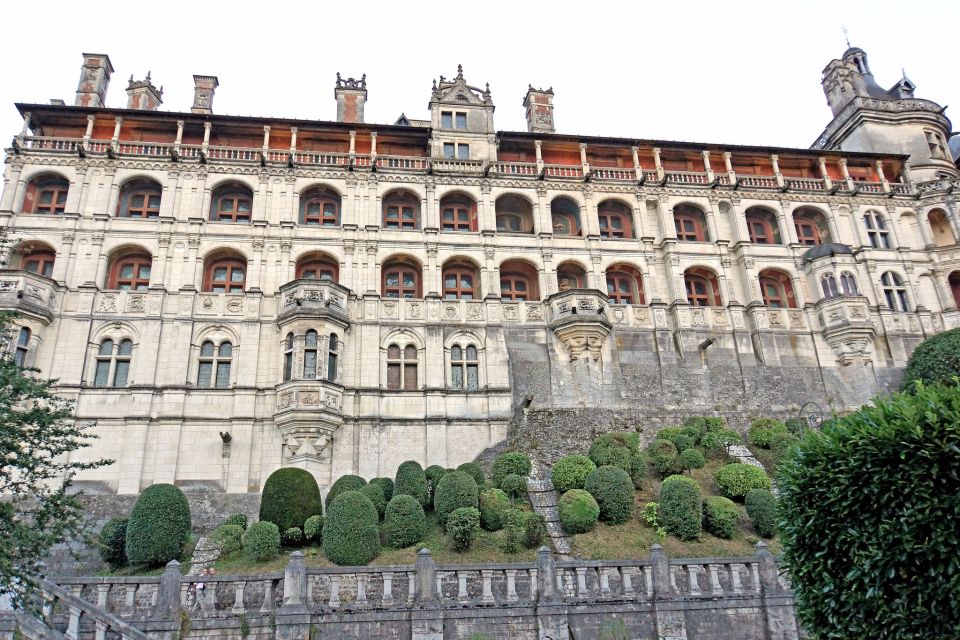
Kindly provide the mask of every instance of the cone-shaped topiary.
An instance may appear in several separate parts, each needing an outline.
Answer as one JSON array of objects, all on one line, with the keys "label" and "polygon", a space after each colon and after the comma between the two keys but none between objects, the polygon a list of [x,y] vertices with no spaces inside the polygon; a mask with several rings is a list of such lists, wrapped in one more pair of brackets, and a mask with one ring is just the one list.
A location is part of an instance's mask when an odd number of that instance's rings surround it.
[{"label": "cone-shaped topiary", "polygon": [[704,454],[699,450],[695,448],[690,448],[681,452],[679,456],[679,464],[683,470],[687,470],[703,468],[705,466],[706,462]]},{"label": "cone-shaped topiary", "polygon": [[315,515],[306,520],[303,531],[305,539],[309,542],[316,544],[322,544],[322,537],[323,515]]},{"label": "cone-shaped topiary", "polygon": [[419,501],[422,507],[426,507],[430,502],[430,494],[427,479],[422,467],[417,461],[404,461],[398,468],[395,480],[394,489],[394,496],[399,495],[411,495]]},{"label": "cone-shaped topiary", "polygon": [[596,501],[591,494],[584,490],[578,489],[572,489],[562,495],[558,504],[559,517],[563,528],[567,533],[575,534],[588,532],[595,527],[600,513],[600,509]]},{"label": "cone-shaped topiary", "polygon": [[512,500],[517,500],[522,498],[527,492],[527,477],[516,474],[509,474],[500,481],[500,487],[508,496]]},{"label": "cone-shaped topiary", "polygon": [[365,565],[380,553],[380,545],[377,510],[369,499],[358,491],[347,491],[339,495],[330,505],[324,519],[323,530],[323,551],[327,558],[339,565]]},{"label": "cone-shaped topiary", "polygon": [[426,518],[422,507],[416,499],[408,495],[397,495],[387,505],[384,516],[383,529],[387,546],[395,548],[404,548],[412,545],[423,539],[426,529]]},{"label": "cone-shaped topiary", "polygon": [[126,530],[126,554],[130,565],[140,565],[159,566],[179,558],[184,544],[188,541],[191,530],[191,516],[188,502],[180,489],[170,484],[155,484],[144,490],[138,499],[131,513]]},{"label": "cone-shaped topiary", "polygon": [[339,477],[333,484],[326,495],[325,504],[328,507],[337,496],[346,491],[358,491],[368,484],[366,480],[356,475],[349,474]]},{"label": "cone-shaped topiary", "polygon": [[504,526],[503,519],[504,514],[513,507],[511,501],[503,490],[495,488],[489,488],[479,493],[478,506],[480,514],[480,523],[482,528],[488,531],[498,531]]},{"label": "cone-shaped topiary", "polygon": [[776,519],[777,499],[770,490],[762,489],[752,489],[745,498],[745,508],[758,535],[769,538],[774,536],[776,529]]},{"label": "cone-shaped topiary", "polygon": [[584,489],[595,498],[600,509],[599,518],[612,524],[621,524],[627,521],[631,517],[634,501],[634,489],[633,484],[627,472],[618,467],[606,465],[598,468],[589,475],[584,484]]},{"label": "cone-shaped topiary", "polygon": [[476,483],[470,475],[462,471],[455,471],[441,476],[434,499],[434,510],[437,515],[438,522],[443,526],[446,522],[447,516],[457,509],[467,507],[478,507],[478,488]]},{"label": "cone-shaped topiary", "polygon": [[479,512],[476,508],[470,507],[463,507],[453,511],[449,516],[447,523],[447,529],[456,551],[464,551],[470,547],[474,534],[479,528]]},{"label": "cone-shaped topiary", "polygon": [[551,479],[555,489],[561,494],[572,489],[583,489],[585,480],[598,466],[588,457],[580,455],[569,455],[560,458],[551,468]]},{"label": "cone-shaped topiary", "polygon": [[302,528],[307,518],[323,513],[320,491],[316,481],[311,473],[303,469],[287,467],[274,471],[268,478],[264,485],[259,512],[259,520],[275,523],[281,532],[294,527]]}]

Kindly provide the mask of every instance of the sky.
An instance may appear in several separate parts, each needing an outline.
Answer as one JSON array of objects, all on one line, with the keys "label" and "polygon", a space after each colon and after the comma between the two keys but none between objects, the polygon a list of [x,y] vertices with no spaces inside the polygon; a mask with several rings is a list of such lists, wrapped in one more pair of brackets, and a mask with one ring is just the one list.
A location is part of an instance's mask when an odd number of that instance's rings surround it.
[{"label": "sky", "polygon": [[844,27],[852,44],[866,50],[877,83],[890,88],[904,70],[917,87],[916,95],[960,110],[960,83],[957,79],[955,31],[960,15],[960,1],[914,1],[680,2],[400,2],[213,2],[170,0],[151,4],[102,0],[94,4],[51,0],[43,3],[3,2],[0,11],[9,58],[0,81],[0,139],[7,141],[22,128],[14,102],[46,102],[55,97],[72,105],[84,52],[108,53],[115,69],[107,97],[107,107],[125,107],[129,75],[141,80],[151,70],[153,82],[164,87],[162,111],[190,111],[194,74],[218,75],[220,84],[213,102],[214,113],[330,120],[335,119],[334,76],[367,76],[366,122],[393,123],[402,111],[410,118],[427,118],[431,81],[441,75],[454,77],[459,63],[469,84],[491,87],[497,130],[526,130],[522,100],[529,85],[554,88],[555,122],[559,133],[808,148],[832,118],[820,85],[822,68],[845,51]]}]

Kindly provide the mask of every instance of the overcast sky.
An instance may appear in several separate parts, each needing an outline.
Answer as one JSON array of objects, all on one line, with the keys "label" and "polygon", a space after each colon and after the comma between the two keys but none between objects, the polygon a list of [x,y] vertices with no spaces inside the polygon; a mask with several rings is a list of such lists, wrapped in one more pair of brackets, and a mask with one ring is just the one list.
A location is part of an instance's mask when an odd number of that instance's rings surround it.
[{"label": "overcast sky", "polygon": [[497,130],[526,130],[522,102],[528,84],[555,88],[555,122],[560,133],[808,147],[832,117],[819,84],[823,67],[846,49],[842,27],[847,27],[851,43],[864,49],[877,82],[887,88],[900,78],[902,66],[917,87],[917,96],[960,108],[956,36],[960,1],[710,2],[496,2],[290,3],[277,0],[255,4],[168,0],[152,3],[100,1],[94,4],[74,2],[4,2],[0,8],[8,59],[0,83],[0,129],[5,146],[22,125],[13,102],[45,102],[56,97],[73,104],[83,52],[108,53],[115,68],[107,99],[108,107],[125,107],[127,81],[132,73],[139,80],[151,69],[154,84],[164,86],[162,110],[188,111],[192,101],[192,74],[216,74],[221,82],[213,103],[214,113],[323,119],[335,119],[333,92],[336,71],[351,77],[367,73],[367,122],[393,123],[402,111],[412,118],[426,118],[432,78],[454,76],[459,62],[470,84],[491,86]]}]

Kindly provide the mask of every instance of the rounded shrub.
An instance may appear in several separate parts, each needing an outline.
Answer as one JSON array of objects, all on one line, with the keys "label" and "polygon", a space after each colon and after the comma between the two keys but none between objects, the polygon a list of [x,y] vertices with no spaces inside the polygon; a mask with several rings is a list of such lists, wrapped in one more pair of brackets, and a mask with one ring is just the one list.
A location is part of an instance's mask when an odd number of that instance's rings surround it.
[{"label": "rounded shrub", "polygon": [[383,492],[385,500],[388,502],[392,499],[394,490],[394,482],[391,478],[381,477],[374,478],[367,484],[380,486]]},{"label": "rounded shrub", "polygon": [[599,519],[614,524],[621,524],[629,520],[632,513],[634,501],[634,486],[629,476],[622,468],[611,466],[601,466],[591,473],[585,481],[584,489],[594,497],[600,509]]},{"label": "rounded shrub", "polygon": [[680,433],[671,440],[675,445],[680,453],[686,450],[692,449],[695,445],[694,440],[688,435],[684,433]]},{"label": "rounded shrub", "polygon": [[798,439],[796,435],[788,432],[781,433],[775,433],[771,436],[769,448],[778,460],[784,456],[787,451]]},{"label": "rounded shrub", "polygon": [[126,534],[128,518],[110,518],[101,528],[98,539],[98,545],[101,559],[113,569],[117,569],[127,565],[126,546]]},{"label": "rounded shrub", "polygon": [[522,550],[524,546],[525,532],[522,524],[515,521],[510,521],[504,528],[504,533],[502,539],[501,550],[508,554],[515,554]]},{"label": "rounded shrub", "polygon": [[188,541],[191,530],[191,517],[189,505],[186,498],[180,489],[170,484],[155,484],[144,490],[139,497],[130,515],[126,530],[125,549],[129,564],[155,566],[164,565],[170,561],[179,558],[184,544]]},{"label": "rounded shrub", "polygon": [[702,418],[687,418],[684,422],[681,428],[681,432],[688,436],[693,440],[695,444],[700,444],[701,441],[706,432],[705,420]]},{"label": "rounded shrub", "polygon": [[922,342],[912,353],[908,360],[903,377],[903,390],[912,391],[917,380],[925,384],[942,383],[949,386],[957,385],[954,378],[960,376],[960,327],[936,335]]},{"label": "rounded shrub", "polygon": [[242,530],[246,530],[248,523],[248,519],[246,515],[242,513],[235,513],[228,516],[223,523],[225,525],[235,525],[240,526]]},{"label": "rounded shrub", "polygon": [[564,493],[561,497],[558,504],[558,511],[562,527],[567,533],[576,534],[591,531],[597,523],[600,513],[600,508],[594,497],[587,490],[573,489]]},{"label": "rounded shrub", "polygon": [[690,448],[682,451],[679,455],[679,464],[682,469],[685,470],[699,469],[704,467],[706,463],[704,454],[699,450],[695,448]]},{"label": "rounded shrub", "polygon": [[470,475],[475,481],[478,487],[479,488],[483,488],[486,481],[485,475],[480,465],[474,462],[466,462],[457,467],[457,471],[462,471]]},{"label": "rounded shrub", "polygon": [[426,529],[426,520],[424,510],[420,504],[414,497],[407,495],[396,495],[387,505],[384,516],[383,529],[386,545],[393,548],[403,548],[411,546],[423,539]]},{"label": "rounded shrub", "polygon": [[464,507],[454,510],[448,517],[446,528],[454,547],[458,551],[463,551],[468,549],[471,545],[474,534],[479,528],[480,515],[478,509],[471,507]]},{"label": "rounded shrub", "polygon": [[676,473],[681,470],[679,462],[679,453],[677,447],[669,440],[656,439],[649,445],[648,452],[649,458],[654,469],[661,477]]},{"label": "rounded shrub", "polygon": [[524,543],[527,548],[535,549],[541,546],[547,538],[546,522],[543,516],[537,513],[527,513],[524,525]]},{"label": "rounded shrub", "polygon": [[322,535],[322,547],[327,558],[339,565],[365,565],[380,553],[380,544],[378,522],[378,515],[375,507],[367,497],[358,491],[348,491],[340,494],[330,505],[324,519]]},{"label": "rounded shrub", "polygon": [[503,490],[495,488],[489,488],[480,492],[478,500],[478,509],[480,513],[480,524],[482,528],[488,531],[498,531],[504,526],[503,519],[506,512],[512,508],[512,504],[508,496]]},{"label": "rounded shrub", "polygon": [[228,554],[239,550],[243,547],[241,541],[244,530],[239,525],[229,524],[223,524],[211,533],[210,538],[221,545],[223,553]]},{"label": "rounded shrub", "polygon": [[259,521],[249,526],[242,536],[241,541],[244,554],[249,560],[260,562],[271,559],[280,553],[281,537],[278,527],[274,523],[267,521]]},{"label": "rounded shrub", "polygon": [[702,522],[702,505],[699,487],[692,479],[682,476],[670,476],[663,481],[660,493],[657,515],[660,523],[668,533],[686,541],[696,540],[700,535]]},{"label": "rounded shrub", "polygon": [[503,480],[507,475],[514,474],[525,477],[529,475],[532,469],[532,466],[528,456],[521,452],[506,452],[497,456],[493,464],[492,471],[492,479],[494,486],[500,487]]},{"label": "rounded shrub", "polygon": [[430,503],[430,494],[426,476],[421,465],[415,461],[404,461],[398,468],[394,485],[394,496],[399,495],[410,495],[417,499],[420,504],[425,507]]},{"label": "rounded shrub", "polygon": [[707,531],[720,538],[729,539],[733,537],[739,517],[739,510],[735,503],[727,498],[720,496],[709,496],[703,502],[703,526]]},{"label": "rounded shrub", "polygon": [[748,431],[748,440],[751,445],[757,446],[763,448],[769,448],[771,440],[774,434],[789,432],[784,422],[775,419],[767,418],[761,418],[753,421]]},{"label": "rounded shrub", "polygon": [[307,541],[318,545],[322,543],[322,539],[323,515],[316,515],[308,518],[304,524],[303,532],[304,536]]},{"label": "rounded shrub", "polygon": [[288,467],[275,470],[268,478],[264,485],[259,512],[259,520],[275,523],[281,532],[293,527],[302,528],[307,518],[323,513],[320,491],[316,481],[311,473],[303,469]]},{"label": "rounded shrub", "polygon": [[304,543],[305,539],[303,532],[299,527],[292,527],[280,533],[281,535],[281,543],[283,546],[292,547],[300,546]]},{"label": "rounded shrub", "polygon": [[526,494],[527,488],[527,477],[516,474],[509,474],[501,480],[501,488],[508,496],[512,500],[516,500],[520,499]]},{"label": "rounded shrub", "polygon": [[673,442],[675,437],[686,434],[683,427],[665,427],[656,432],[655,439],[661,439]]},{"label": "rounded shrub", "polygon": [[429,492],[431,499],[435,496],[438,483],[443,476],[452,471],[437,465],[430,465],[425,471],[425,475],[427,479]]},{"label": "rounded shrub", "polygon": [[722,467],[715,473],[715,479],[723,494],[729,498],[742,500],[753,488],[770,489],[772,485],[771,480],[762,468],[743,463],[733,463]]},{"label": "rounded shrub", "polygon": [[580,455],[569,455],[560,458],[551,468],[551,480],[556,490],[561,494],[572,489],[582,489],[587,478],[598,466],[588,457]]},{"label": "rounded shrub", "polygon": [[360,493],[368,497],[376,509],[378,514],[378,518],[382,519],[384,514],[387,502],[381,486],[368,484],[359,489]]},{"label": "rounded shrub", "polygon": [[767,489],[752,489],[745,498],[746,511],[758,535],[769,538],[774,536],[776,531],[776,520],[777,498]]},{"label": "rounded shrub", "polygon": [[646,473],[646,462],[639,450],[639,437],[638,433],[622,432],[615,432],[602,434],[596,437],[591,444],[589,456],[596,466],[616,466],[621,468],[629,474],[636,488],[640,488]]},{"label": "rounded shrub", "polygon": [[356,475],[344,475],[337,479],[330,488],[326,496],[325,505],[328,507],[337,496],[347,491],[359,491],[368,484],[366,480]]},{"label": "rounded shrub", "polygon": [[462,471],[455,471],[441,477],[434,499],[434,510],[437,515],[437,520],[441,526],[445,525],[448,515],[457,509],[467,507],[477,508],[478,502],[478,486],[470,475]]},{"label": "rounded shrub", "polygon": [[725,452],[727,447],[744,443],[740,434],[736,430],[724,428],[706,432],[701,440],[701,444],[708,454],[713,455]]}]

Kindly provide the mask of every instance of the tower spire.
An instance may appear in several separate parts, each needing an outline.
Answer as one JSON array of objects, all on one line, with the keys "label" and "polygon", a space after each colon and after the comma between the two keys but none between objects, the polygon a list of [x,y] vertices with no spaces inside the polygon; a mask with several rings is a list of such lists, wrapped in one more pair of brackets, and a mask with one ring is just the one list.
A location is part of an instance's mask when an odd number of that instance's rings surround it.
[{"label": "tower spire", "polygon": [[851,48],[851,44],[849,38],[849,34],[847,28],[843,24],[842,29],[846,43],[848,49]]}]

